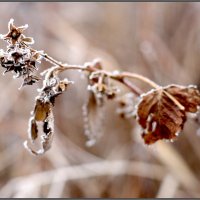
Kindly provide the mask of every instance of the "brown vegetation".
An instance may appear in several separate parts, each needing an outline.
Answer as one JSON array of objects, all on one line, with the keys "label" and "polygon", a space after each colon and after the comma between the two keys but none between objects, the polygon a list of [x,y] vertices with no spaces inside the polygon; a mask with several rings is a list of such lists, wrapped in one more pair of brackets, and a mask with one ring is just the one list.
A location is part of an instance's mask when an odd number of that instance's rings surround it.
[{"label": "brown vegetation", "polygon": [[[20,79],[12,80],[9,74],[1,78],[1,110],[0,114],[1,134],[1,163],[0,196],[5,197],[199,197],[199,170],[200,162],[198,129],[199,125],[199,116],[193,118],[189,117],[186,124],[187,112],[195,113],[199,105],[199,91],[194,87],[186,87],[190,84],[199,86],[199,40],[198,36],[199,18],[199,3],[11,3],[1,3],[1,23],[0,27],[2,34],[6,29],[6,23],[12,16],[17,24],[29,24],[28,35],[33,35],[35,40],[34,49],[42,49],[54,58],[52,58],[40,51],[33,51],[30,47],[28,52],[23,52],[34,40],[21,34],[27,26],[17,28],[11,25],[7,38],[11,38],[10,44],[17,46],[17,55],[10,46],[9,53],[13,60],[3,57],[1,52],[2,66],[6,68],[6,72],[13,71],[24,80],[21,86],[28,85],[19,91]],[[51,135],[53,128],[55,133],[52,148],[45,154],[39,157],[33,157],[23,149],[22,143],[26,138],[28,120],[30,111],[33,107],[35,95],[37,96],[34,109],[29,122],[29,131],[33,140],[37,138],[38,130],[38,123],[42,122],[44,134]],[[139,103],[137,116],[140,124],[147,132],[143,137],[146,143],[154,143],[151,147],[147,148],[142,141],[140,127],[134,118],[135,114],[132,105],[137,105],[137,95],[147,92],[152,88],[142,82],[124,79],[124,77],[142,79],[156,89],[144,95]],[[41,60],[41,56],[58,66],[48,69],[49,65],[42,60],[39,68],[40,72],[46,69],[45,80],[42,86],[39,75],[35,75],[38,69],[35,63]],[[116,96],[119,88],[123,95],[114,101],[108,101],[102,108],[102,95],[109,99]],[[173,143],[160,141],[155,143],[158,139],[173,139],[182,129],[184,124],[184,129]],[[54,127],[50,126],[55,98],[62,93],[62,97],[56,98],[54,110]],[[66,68],[75,68],[80,70],[84,69],[85,76],[77,71],[66,71]],[[97,62],[86,63],[97,57],[101,58],[101,64]],[[63,65],[55,60],[57,60],[78,65]],[[121,106],[117,110],[118,114],[128,119],[122,120],[115,112],[117,106]],[[13,63],[19,62],[19,58],[23,59],[17,69]],[[17,44],[19,39],[25,43],[23,47]],[[63,72],[58,78],[57,68]],[[88,84],[92,93],[86,93]],[[43,151],[50,149],[48,145],[43,147]],[[47,96],[50,103],[43,103]],[[67,88],[71,81],[76,83]],[[84,118],[84,122],[82,115],[82,107],[83,103]],[[42,88],[37,95],[37,87]],[[150,79],[142,77],[136,74],[141,74]],[[1,41],[2,49],[6,48]],[[87,136],[90,139],[86,146]],[[154,121],[158,122],[156,127]]]}]

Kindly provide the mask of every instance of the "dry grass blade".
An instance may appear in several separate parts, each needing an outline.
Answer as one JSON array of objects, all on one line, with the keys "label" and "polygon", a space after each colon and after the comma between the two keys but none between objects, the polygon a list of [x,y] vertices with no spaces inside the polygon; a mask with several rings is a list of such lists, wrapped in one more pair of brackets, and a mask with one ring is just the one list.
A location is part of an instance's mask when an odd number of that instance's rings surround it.
[{"label": "dry grass blade", "polygon": [[[27,189],[32,190],[30,188],[34,189],[51,183],[56,173],[58,178],[54,179],[54,184],[61,182],[66,182],[70,180],[82,179],[86,179],[92,177],[96,177],[105,175],[110,176],[128,175],[135,176],[139,176],[152,179],[160,180],[164,177],[165,171],[162,167],[158,165],[141,162],[134,161],[118,160],[113,161],[104,161],[85,164],[74,166],[65,167],[50,171],[43,172],[23,177],[15,178],[0,190],[0,194],[3,198],[7,187],[10,191],[12,193],[23,191]],[[153,172],[157,172],[151,174],[146,171],[147,168]],[[6,193],[8,197],[9,195]]]},{"label": "dry grass blade", "polygon": [[171,174],[167,174],[164,178],[162,182],[161,183],[160,187],[156,196],[156,198],[173,198],[175,195],[176,191],[178,188],[179,184],[175,178],[174,180],[174,178]]},{"label": "dry grass blade", "polygon": [[182,186],[186,189],[189,194],[194,195],[194,197],[197,197],[199,194],[200,183],[196,176],[195,175],[181,156],[170,144],[165,143],[161,141],[159,141],[156,145],[155,143],[156,149],[156,151],[152,151],[152,152],[157,159],[165,166]]}]

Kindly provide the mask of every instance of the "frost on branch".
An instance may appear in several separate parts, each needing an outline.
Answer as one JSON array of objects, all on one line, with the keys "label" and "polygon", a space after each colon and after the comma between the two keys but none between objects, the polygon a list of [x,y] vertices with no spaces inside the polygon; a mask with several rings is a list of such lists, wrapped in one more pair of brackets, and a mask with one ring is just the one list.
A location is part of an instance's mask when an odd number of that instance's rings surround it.
[{"label": "frost on branch", "polygon": [[[26,148],[32,153],[36,155],[39,155],[44,153],[51,147],[52,139],[53,141],[54,128],[54,124],[53,107],[55,103],[55,98],[59,95],[63,93],[72,82],[67,79],[61,80],[59,79],[58,74],[63,70],[60,66],[55,66],[43,72],[42,75],[45,75],[45,79],[43,82],[43,87],[39,90],[39,94],[36,98],[34,110],[31,117],[29,121],[29,127],[28,132],[29,140],[24,143],[25,148]],[[39,149],[36,149],[38,145],[39,145]]]},{"label": "frost on branch", "polygon": [[142,136],[146,144],[150,144],[154,143],[159,140],[166,139],[172,140],[177,137],[180,132],[183,128],[186,120],[187,119],[186,114],[187,112],[192,113],[196,113],[200,105],[200,93],[195,86],[191,86],[185,87],[177,85],[170,85],[165,87],[152,90],[149,92],[141,96],[141,100],[137,106],[137,113],[138,121],[141,126],[144,130]]}]

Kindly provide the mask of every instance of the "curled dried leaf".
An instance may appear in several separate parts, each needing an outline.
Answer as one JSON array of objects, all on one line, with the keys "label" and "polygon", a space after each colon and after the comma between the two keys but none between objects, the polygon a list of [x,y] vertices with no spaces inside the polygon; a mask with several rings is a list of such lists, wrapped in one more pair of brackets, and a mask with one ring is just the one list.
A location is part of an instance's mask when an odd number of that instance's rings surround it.
[{"label": "curled dried leaf", "polygon": [[197,112],[200,105],[200,93],[195,86],[191,86],[185,87],[177,85],[170,85],[165,87],[152,90],[144,95],[141,96],[141,100],[137,106],[137,113],[138,121],[141,126],[144,130],[142,136],[146,144],[151,144],[159,140],[165,139],[170,140],[175,139],[183,128],[185,122],[187,118],[186,116],[186,112],[195,113]]},{"label": "curled dried leaf", "polygon": [[[62,67],[60,70],[58,66],[51,68],[47,70],[42,74],[45,75],[45,79],[43,82],[43,87],[39,90],[39,94],[36,98],[34,110],[31,117],[29,121],[29,128],[28,132],[29,136],[29,140],[24,143],[25,148],[30,152],[35,155],[40,155],[44,153],[49,149],[50,149],[53,138],[54,132],[54,123],[53,108],[55,101],[56,97],[64,92],[72,82],[67,79],[61,80],[59,79],[58,74],[62,71]],[[39,149],[36,147],[39,146]],[[39,143],[38,145],[36,144]]]},{"label": "curled dried leaf", "polygon": [[25,37],[23,34],[22,36],[21,41],[27,44],[34,44],[34,39],[31,37]]},{"label": "curled dried leaf", "polygon": [[38,136],[38,128],[35,120],[34,117],[31,117],[29,121],[29,127],[28,134],[29,132],[29,137],[32,141],[36,139]]},{"label": "curled dried leaf", "polygon": [[36,121],[42,121],[46,120],[46,119],[50,113],[51,111],[52,113],[52,107],[51,103],[47,101],[48,102],[44,102],[42,99],[38,98],[36,101],[36,103],[34,111],[34,117]]},{"label": "curled dried leaf", "polygon": [[41,137],[41,141],[40,145],[41,147],[37,150],[33,149],[35,148],[35,145],[31,143],[29,142],[31,141],[26,141],[24,142],[24,146],[31,154],[36,155],[36,156],[41,155],[43,154],[51,148],[51,146],[53,138],[53,134],[52,133],[47,136],[43,135],[43,137]]},{"label": "curled dried leaf", "polygon": [[104,112],[104,104],[99,103],[98,99],[96,97],[93,92],[89,91],[89,93],[87,101],[83,106],[82,108],[84,123],[84,130],[86,137],[87,135],[88,140],[86,144],[87,146],[91,146],[95,144],[97,139],[102,135],[102,128]]},{"label": "curled dried leaf", "polygon": [[[53,137],[54,125],[54,121],[52,109],[52,105],[51,103],[47,101],[47,102],[42,101],[40,98],[37,98],[35,108],[32,116],[29,121],[29,128],[28,130],[29,140],[24,143],[25,148],[30,152],[35,155],[39,155],[42,154],[48,150],[51,146],[52,141]],[[35,150],[36,146],[37,140],[39,140],[39,150]]]}]

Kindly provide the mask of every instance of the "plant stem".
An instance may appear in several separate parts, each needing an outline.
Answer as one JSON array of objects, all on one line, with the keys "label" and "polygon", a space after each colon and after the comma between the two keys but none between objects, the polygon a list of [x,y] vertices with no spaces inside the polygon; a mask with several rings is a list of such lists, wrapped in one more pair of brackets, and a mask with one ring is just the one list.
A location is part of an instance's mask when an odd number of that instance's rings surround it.
[{"label": "plant stem", "polygon": [[138,96],[139,96],[144,92],[142,90],[133,84],[131,84],[133,83],[128,80],[124,78],[122,80],[121,78],[121,82],[119,79],[119,81],[132,91],[132,92]]},{"label": "plant stem", "polygon": [[[91,72],[95,72],[99,73],[104,74],[117,81],[118,81],[127,87],[133,92],[137,95],[139,95],[142,93],[140,89],[135,86],[125,79],[126,78],[137,79],[144,82],[148,84],[152,87],[155,88],[159,88],[160,86],[148,78],[138,74],[129,72],[120,72],[116,73],[116,74],[112,72],[108,72],[104,70],[100,70],[95,68],[90,65],[86,66],[82,65],[75,65],[63,64],[60,62],[49,56],[48,54],[39,52],[41,56],[47,61],[53,64],[60,66],[63,70],[63,71],[68,70],[79,70]],[[31,50],[35,52],[38,52],[37,50],[33,49],[27,45],[25,44],[23,44]]]},{"label": "plant stem", "polygon": [[123,72],[119,75],[122,77],[131,78],[140,80],[147,83],[148,84],[154,88],[159,88],[160,86],[151,80],[146,77],[143,76],[135,73],[125,72]]}]

